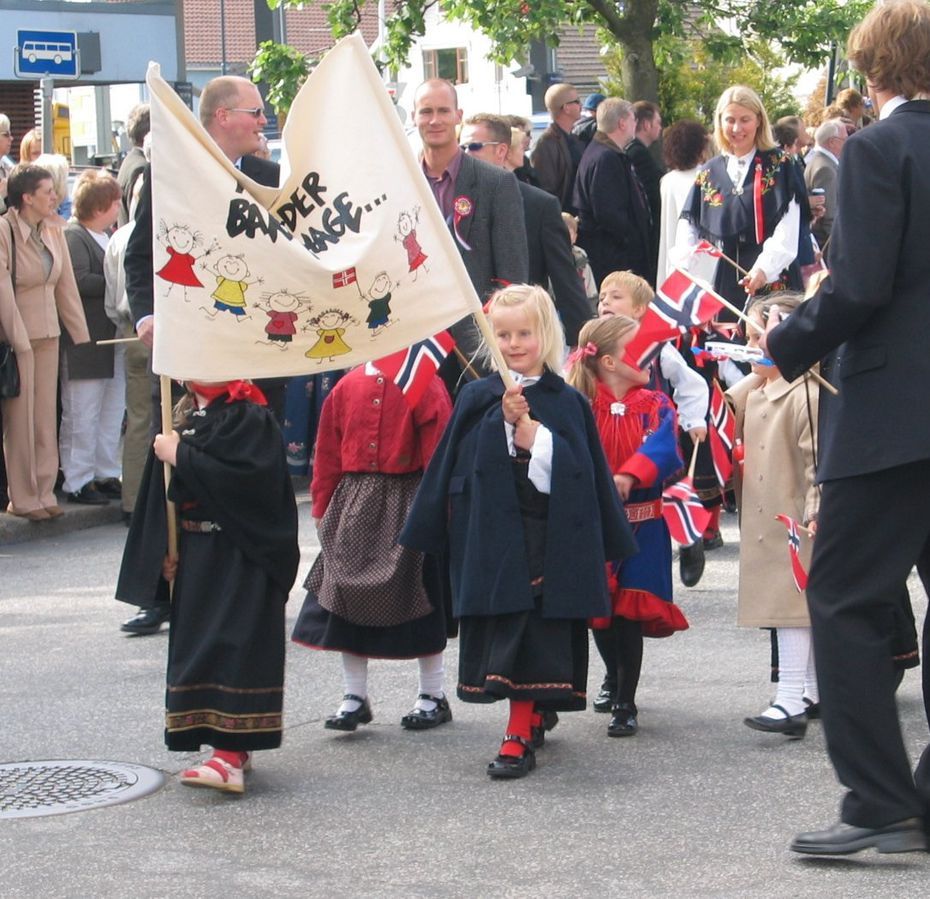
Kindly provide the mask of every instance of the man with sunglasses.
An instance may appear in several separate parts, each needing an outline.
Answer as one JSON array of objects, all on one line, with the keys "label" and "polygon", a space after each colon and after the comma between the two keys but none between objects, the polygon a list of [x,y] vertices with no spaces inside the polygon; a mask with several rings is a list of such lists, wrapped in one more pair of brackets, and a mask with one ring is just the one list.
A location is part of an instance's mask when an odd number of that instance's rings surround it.
[{"label": "man with sunglasses", "polygon": [[[242,76],[222,76],[209,81],[201,94],[199,110],[201,123],[230,161],[246,175],[262,185],[275,187],[279,184],[279,164],[252,155],[260,148],[260,137],[267,122],[262,98],[255,84]],[[152,251],[153,220],[150,169],[146,167],[136,213],[136,224],[128,241],[124,265],[127,296],[138,336],[146,346],[152,347],[154,332],[154,269]],[[164,604],[141,607],[136,615],[121,625],[122,631],[136,635],[155,634],[168,618],[169,608]],[[283,423],[286,378],[257,380],[279,422]],[[158,378],[153,376],[153,434],[160,430],[160,396]]]},{"label": "man with sunglasses", "polygon": [[572,128],[581,116],[581,101],[574,86],[567,83],[560,83],[551,86],[546,92],[544,102],[553,121],[539,138],[532,155],[532,162],[542,188],[559,199],[563,211],[574,213],[573,194],[576,171],[584,151],[584,145],[572,132]]}]

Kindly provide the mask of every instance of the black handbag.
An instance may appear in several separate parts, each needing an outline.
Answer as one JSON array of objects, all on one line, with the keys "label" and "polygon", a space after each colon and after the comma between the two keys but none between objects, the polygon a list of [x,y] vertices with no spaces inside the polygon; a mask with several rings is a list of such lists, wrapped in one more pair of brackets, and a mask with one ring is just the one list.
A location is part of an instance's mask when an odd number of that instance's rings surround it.
[{"label": "black handbag", "polygon": [[[0,398],[14,398],[20,395],[20,379],[16,357],[11,345],[4,341],[0,341]],[[8,221],[10,227],[11,245],[11,282],[15,292],[16,272],[16,248],[13,233],[12,224]]]},{"label": "black handbag", "polygon": [[0,342],[0,398],[8,399],[19,396],[20,390],[20,379],[16,357],[11,345],[5,342]]}]

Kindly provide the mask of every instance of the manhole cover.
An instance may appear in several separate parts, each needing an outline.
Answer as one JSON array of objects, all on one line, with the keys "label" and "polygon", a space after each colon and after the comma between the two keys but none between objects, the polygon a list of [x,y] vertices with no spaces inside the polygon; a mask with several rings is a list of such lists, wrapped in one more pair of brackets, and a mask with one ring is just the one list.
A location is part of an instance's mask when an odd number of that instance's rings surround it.
[{"label": "manhole cover", "polygon": [[147,767],[121,762],[82,760],[50,760],[31,762],[0,763],[0,818],[16,818],[58,815],[127,802],[152,793],[163,785],[165,778],[161,772]]}]

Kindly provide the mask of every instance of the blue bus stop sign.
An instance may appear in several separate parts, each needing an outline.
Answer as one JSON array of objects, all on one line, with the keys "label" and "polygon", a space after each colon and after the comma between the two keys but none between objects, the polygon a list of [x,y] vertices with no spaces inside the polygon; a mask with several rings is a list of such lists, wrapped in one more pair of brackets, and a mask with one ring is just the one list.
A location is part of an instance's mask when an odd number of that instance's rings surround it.
[{"label": "blue bus stop sign", "polygon": [[80,69],[76,31],[51,31],[17,30],[17,45],[14,50],[14,69],[17,76],[25,78],[40,78],[49,77],[61,79],[75,79],[79,77]]}]

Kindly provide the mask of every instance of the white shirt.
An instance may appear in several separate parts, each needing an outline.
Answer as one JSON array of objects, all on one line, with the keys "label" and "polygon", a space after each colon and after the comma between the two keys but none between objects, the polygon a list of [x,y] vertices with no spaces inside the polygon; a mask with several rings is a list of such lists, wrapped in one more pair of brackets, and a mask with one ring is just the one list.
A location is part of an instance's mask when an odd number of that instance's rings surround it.
[{"label": "white shirt", "polygon": [[[551,493],[551,477],[553,449],[551,432],[540,422],[531,451],[531,457],[528,470],[529,480],[540,493],[547,494]],[[505,421],[505,431],[509,453],[512,457],[516,457],[516,448],[514,444],[514,438],[515,426]],[[534,384],[539,380],[539,376],[528,377],[515,372],[510,371],[511,376],[516,384],[525,388]]]}]

